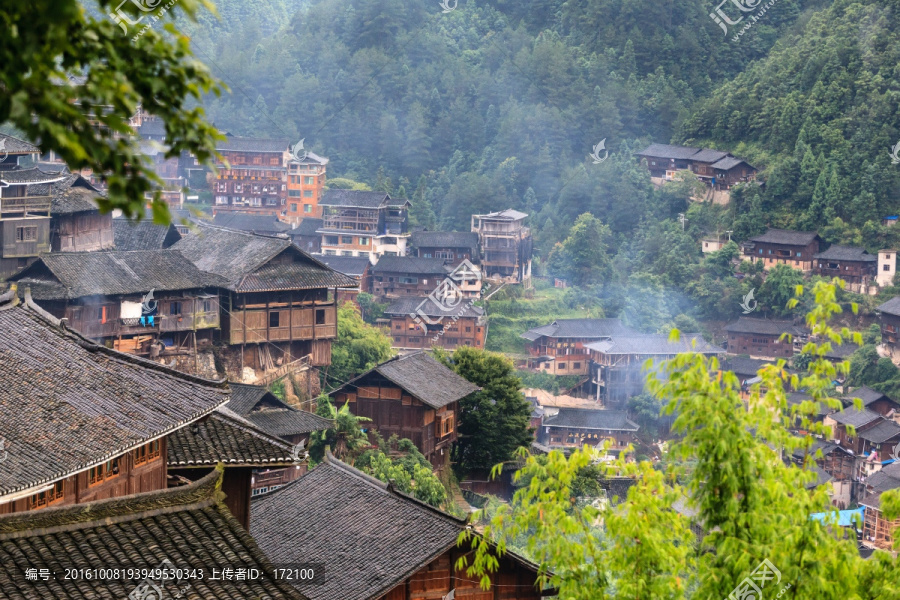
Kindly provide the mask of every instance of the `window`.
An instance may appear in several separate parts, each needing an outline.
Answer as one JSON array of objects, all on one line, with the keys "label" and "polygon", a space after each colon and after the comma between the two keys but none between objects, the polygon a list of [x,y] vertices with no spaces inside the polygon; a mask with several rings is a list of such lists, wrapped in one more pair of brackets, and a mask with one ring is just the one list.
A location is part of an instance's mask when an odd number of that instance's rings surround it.
[{"label": "window", "polygon": [[182,303],[179,301],[171,301],[169,307],[169,315],[178,315],[182,314]]},{"label": "window", "polygon": [[801,252],[797,252],[796,254],[798,258],[803,256]]},{"label": "window", "polygon": [[341,243],[344,244],[349,244],[347,245],[353,244],[353,237],[351,236],[341,236]]},{"label": "window", "polygon": [[888,264],[884,264],[886,265],[883,265],[883,271],[890,271],[890,266]]},{"label": "window", "polygon": [[368,252],[359,251],[358,254],[359,257],[369,258],[370,257],[370,253]]},{"label": "window", "polygon": [[338,243],[338,236],[330,236],[326,235],[325,238],[324,243],[328,245],[337,245]]},{"label": "window", "polygon": [[238,183],[236,182],[233,189],[234,193],[243,193],[243,183]]},{"label": "window", "polygon": [[330,256],[334,256],[336,255],[336,251],[332,250],[325,250],[324,253],[325,255]]},{"label": "window", "polygon": [[146,463],[160,457],[160,440],[155,440],[136,448],[133,452],[134,464],[135,466]]},{"label": "window", "polygon": [[414,277],[399,277],[398,280],[399,283],[408,284],[417,284],[418,282],[418,278]]},{"label": "window", "polygon": [[289,190],[289,197],[299,197],[302,195],[301,194],[300,190]]},{"label": "window", "polygon": [[326,309],[317,309],[315,316],[315,325],[322,325],[326,324]]},{"label": "window", "polygon": [[270,197],[268,198],[267,199],[266,204],[270,206],[274,205],[277,206],[278,204],[278,198],[274,197]]},{"label": "window", "polygon": [[103,482],[103,481],[111,479],[119,474],[119,459],[115,458],[105,463],[89,469],[88,474],[88,480],[89,486],[96,485]]},{"label": "window", "polygon": [[36,241],[37,237],[37,226],[28,226],[24,227],[16,227],[16,241]]},{"label": "window", "polygon": [[62,499],[64,495],[64,481],[59,481],[53,484],[53,487],[45,491],[32,495],[29,501],[29,507],[31,510],[44,507]]},{"label": "window", "polygon": [[97,318],[102,324],[107,322],[107,306],[101,306],[97,308]]},{"label": "window", "polygon": [[[297,212],[298,206],[296,203],[291,203],[291,212]],[[305,204],[304,206],[306,206]]]},{"label": "window", "polygon": [[308,204],[304,204],[303,207],[304,214],[305,213],[311,213],[312,211],[312,205]]},{"label": "window", "polygon": [[305,185],[313,185],[315,182],[315,178],[312,176],[306,176],[305,175],[304,180]]},{"label": "window", "polygon": [[340,254],[340,256],[353,256],[353,252],[351,251],[341,251]]},{"label": "window", "polygon": [[205,299],[200,301],[200,311],[208,313],[208,312],[212,312],[212,299]]},{"label": "window", "polygon": [[466,332],[469,333],[470,333],[472,328],[470,327],[472,326],[467,326],[465,329]]},{"label": "window", "polygon": [[359,239],[359,245],[362,246],[368,246],[370,242],[369,238],[362,237],[360,238]]},{"label": "window", "polygon": [[561,370],[566,370],[567,366],[565,362],[560,362],[558,366],[558,369]]},{"label": "window", "polygon": [[573,369],[580,369],[581,367],[581,363],[579,362],[574,362],[573,365]]},{"label": "window", "polygon": [[280,326],[280,312],[269,312],[269,328],[276,328]]},{"label": "window", "polygon": [[763,250],[761,247],[759,250],[759,254],[761,255],[763,254]]},{"label": "window", "polygon": [[439,436],[442,437],[446,436],[450,434],[454,431],[454,417],[453,413],[442,416],[438,424],[439,428]]}]

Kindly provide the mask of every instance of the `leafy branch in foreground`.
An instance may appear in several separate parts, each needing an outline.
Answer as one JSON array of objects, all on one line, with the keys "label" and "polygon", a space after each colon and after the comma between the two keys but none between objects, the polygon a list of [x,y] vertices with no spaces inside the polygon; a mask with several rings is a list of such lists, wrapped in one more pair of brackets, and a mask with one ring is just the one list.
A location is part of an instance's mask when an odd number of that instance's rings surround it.
[{"label": "leafy branch in foreground", "polygon": [[[0,123],[10,122],[39,146],[42,152],[54,151],[73,169],[90,168],[105,179],[109,196],[99,202],[102,210],[120,209],[128,216],[143,215],[144,195],[162,182],[138,150],[129,121],[138,107],[164,121],[166,128],[167,157],[177,157],[184,151],[191,152],[201,163],[208,164],[215,153],[216,129],[204,120],[203,108],[188,106],[192,98],[198,102],[203,94],[222,90],[204,66],[192,57],[189,39],[167,23],[167,37],[149,28],[137,37],[141,27],[133,27],[127,36],[114,22],[92,18],[76,0],[36,0],[26,3],[9,3],[0,13],[0,111]],[[206,0],[181,0],[168,11],[180,10],[193,19],[200,5],[213,8]],[[170,217],[166,205],[157,197],[153,205],[154,220],[165,223]],[[139,13],[136,3],[119,5],[135,19]],[[103,14],[113,11],[110,0],[97,0]]]},{"label": "leafy branch in foreground", "polygon": [[[837,282],[817,282],[812,291],[816,303],[806,318],[812,339],[802,350],[811,357],[806,373],[788,377],[783,360],[760,371],[761,381],[752,388],[749,400],[741,400],[739,379],[731,372],[721,372],[718,360],[694,353],[682,354],[667,362],[664,371],[650,371],[648,389],[665,402],[665,412],[676,415],[672,430],[681,438],[671,445],[672,466],[664,473],[654,470],[649,463],[627,464],[621,460],[604,466],[608,475],[628,475],[637,481],[620,505],[579,506],[571,491],[576,474],[596,458],[587,447],[567,457],[556,451],[541,461],[531,456],[516,477],[530,477],[529,485],[517,492],[511,504],[498,510],[480,538],[467,531],[460,536],[460,545],[468,543],[475,552],[458,563],[487,586],[509,539],[526,537],[526,550],[540,564],[540,585],[557,586],[561,600],[688,598],[726,598],[766,559],[780,571],[779,587],[765,593],[790,599],[897,599],[900,580],[897,558],[878,550],[869,561],[859,558],[855,537],[810,518],[813,513],[832,510],[826,487],[813,487],[812,455],[800,466],[785,463],[783,457],[800,448],[810,449],[814,438],[796,436],[788,430],[799,422],[805,430],[823,431],[812,419],[820,402],[837,409],[840,403],[830,397],[831,383],[838,371],[846,372],[848,364],[835,365],[823,358],[832,346],[860,339],[845,328],[836,332],[827,321],[842,310],[835,300]],[[789,408],[785,384],[789,381],[793,389],[806,389],[814,400]],[[889,519],[900,515],[900,496],[885,492],[882,505]],[[686,513],[703,531],[694,542]],[[692,464],[690,472],[673,465]],[[805,290],[798,285],[794,294],[801,297]]]}]

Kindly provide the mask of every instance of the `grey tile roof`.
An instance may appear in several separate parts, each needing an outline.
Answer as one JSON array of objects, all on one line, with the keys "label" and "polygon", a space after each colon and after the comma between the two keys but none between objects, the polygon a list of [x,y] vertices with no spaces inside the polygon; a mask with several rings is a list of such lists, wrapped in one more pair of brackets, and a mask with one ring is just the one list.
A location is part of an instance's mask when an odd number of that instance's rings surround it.
[{"label": "grey tile roof", "polygon": [[332,255],[315,255],[317,259],[331,268],[345,275],[353,277],[360,277],[365,273],[366,269],[371,269],[371,263],[369,259],[365,257],[331,256]]},{"label": "grey tile roof", "polygon": [[293,464],[291,445],[265,432],[252,423],[229,410],[220,408],[205,420],[179,429],[169,435],[167,441],[167,463],[170,468],[201,467],[213,466],[220,462],[230,466],[269,467],[275,465],[288,465]]},{"label": "grey tile roof", "polygon": [[570,408],[561,407],[556,415],[545,417],[542,424],[546,426],[585,429],[597,429],[615,431],[637,431],[640,427],[628,419],[626,411]]},{"label": "grey tile roof", "polygon": [[0,181],[12,184],[32,184],[51,183],[61,180],[66,175],[56,172],[49,173],[41,170],[36,167],[24,169],[22,168],[11,170],[6,170],[0,171]]},{"label": "grey tile roof", "polygon": [[900,296],[897,296],[878,306],[877,311],[887,314],[896,316],[900,316]]},{"label": "grey tile roof", "polygon": [[817,232],[807,232],[776,229],[770,228],[762,235],[750,238],[750,242],[768,243],[798,246],[806,246],[815,240],[818,236]]},{"label": "grey tile roof", "polygon": [[242,416],[268,434],[278,437],[284,437],[302,434],[326,429],[331,426],[332,422],[315,414],[294,409],[283,402],[263,387],[257,386],[231,383],[232,394],[226,408]]},{"label": "grey tile roof", "polygon": [[146,218],[139,221],[134,221],[121,217],[113,218],[114,248],[119,251],[150,250],[168,249],[182,237],[174,224],[164,225],[159,225]]},{"label": "grey tile roof", "polygon": [[638,156],[668,159],[687,159],[692,157],[700,151],[700,148],[653,143],[643,150],[634,154]]},{"label": "grey tile roof", "polygon": [[424,350],[388,360],[331,392],[333,394],[374,372],[379,374],[427,405],[437,410],[481,389],[460,376],[433,358]]},{"label": "grey tile roof", "polygon": [[519,336],[533,342],[541,337],[558,338],[605,338],[615,335],[637,334],[637,332],[624,324],[617,318],[606,318],[602,319],[558,319],[549,324],[532,329]]},{"label": "grey tile roof", "polygon": [[864,408],[861,412],[852,406],[841,411],[833,414],[830,416],[838,423],[845,425],[850,425],[856,428],[861,427],[882,419],[881,415],[875,412]]},{"label": "grey tile roof", "polygon": [[446,317],[451,318],[455,316],[460,318],[469,317],[477,318],[484,315],[484,309],[470,304],[467,300],[463,299],[455,306],[445,311],[429,298],[419,297],[408,297],[404,296],[392,301],[384,310],[384,315],[395,316],[405,316],[411,314],[423,313],[429,317]]},{"label": "grey tile roof", "polygon": [[280,408],[288,407],[264,387],[259,386],[233,383],[229,383],[232,391],[227,408],[240,415],[245,416],[258,407],[265,406]]},{"label": "grey tile roof", "polygon": [[71,299],[95,295],[110,295],[143,294],[152,290],[168,291],[223,286],[227,283],[221,277],[201,271],[177,251],[169,249],[125,252],[104,252],[58,253],[46,254],[11,279],[20,281],[20,287],[31,285],[35,297],[41,299]]},{"label": "grey tile roof", "polygon": [[737,376],[748,376],[752,377],[756,376],[759,370],[765,366],[775,364],[774,362],[765,360],[740,357],[733,356],[721,362],[721,366],[723,370],[734,372]]},{"label": "grey tile roof", "polygon": [[867,407],[881,399],[890,399],[884,394],[866,386],[862,386],[853,390],[842,398],[842,401],[848,406],[853,406],[854,402],[854,399],[859,398],[862,402],[863,406]]},{"label": "grey tile roof", "polygon": [[392,199],[386,192],[365,191],[338,189],[326,189],[323,194],[321,199],[319,205],[323,206],[346,207],[376,209],[390,204]]},{"label": "grey tile roof", "polygon": [[323,219],[307,217],[302,220],[297,226],[297,227],[288,232],[290,236],[321,236],[317,232],[318,229],[322,228],[323,223]]},{"label": "grey tile roof", "polygon": [[893,439],[900,437],[900,425],[891,420],[883,419],[873,426],[857,433],[859,437],[875,444],[880,444]]},{"label": "grey tile roof", "polygon": [[855,352],[859,349],[859,346],[850,342],[846,342],[840,345],[832,344],[832,349],[825,354],[824,357],[833,360],[842,360],[847,359]]},{"label": "grey tile roof", "polygon": [[496,220],[515,221],[521,220],[527,218],[529,215],[525,213],[511,209],[505,209],[505,210],[476,216],[482,219]]},{"label": "grey tile roof", "polygon": [[707,342],[697,334],[683,334],[678,342],[669,341],[668,336],[663,334],[644,334],[642,335],[614,335],[608,340],[600,341],[584,345],[588,349],[607,354],[652,355],[670,355],[679,353],[694,352],[706,354],[724,354],[724,350]]},{"label": "grey tile roof", "polygon": [[290,159],[289,164],[311,164],[326,165],[329,163],[329,159],[318,155],[312,152],[307,151],[305,160],[301,161],[298,161],[292,158]]},{"label": "grey tile roof", "polygon": [[291,226],[279,220],[275,216],[265,215],[248,214],[236,212],[219,212],[214,216],[213,224],[217,226],[242,231],[265,234],[287,233],[291,231]]},{"label": "grey tile roof", "polygon": [[416,231],[411,234],[410,239],[410,245],[417,248],[428,247],[451,248],[462,248],[473,250],[477,248],[478,242],[478,235],[474,232],[452,232],[430,231]]},{"label": "grey tile roof", "polygon": [[3,149],[10,154],[34,154],[40,152],[39,148],[30,142],[5,134],[0,133],[0,141],[3,145]]},{"label": "grey tile roof", "polygon": [[752,169],[755,168],[744,160],[731,156],[726,156],[712,164],[712,168],[723,171],[727,171],[743,163]]},{"label": "grey tile roof", "polygon": [[466,528],[465,521],[459,520],[392,490],[385,484],[329,456],[324,462],[295,481],[272,493],[256,498],[251,504],[251,533],[267,556],[276,564],[295,564],[313,561],[323,563],[324,572],[317,584],[294,583],[300,591],[316,600],[366,600],[378,598],[446,551],[456,546],[457,535]]},{"label": "grey tile roof", "polygon": [[[787,403],[790,405],[795,406],[807,401],[813,401],[813,398],[808,393],[802,392],[791,392],[787,394]],[[817,409],[816,416],[822,416],[827,415],[835,411],[822,401],[817,404]]]},{"label": "grey tile roof", "polygon": [[177,372],[150,361],[108,349],[59,326],[57,321],[29,304],[0,311],[0,420],[8,456],[0,472],[0,496],[54,481],[89,468],[175,430],[209,413],[227,401],[229,392],[223,382],[212,382]]},{"label": "grey tile roof", "polygon": [[143,120],[141,125],[137,131],[139,135],[144,136],[151,135],[162,136],[166,136],[165,122],[161,119],[146,119],[148,120]]},{"label": "grey tile roof", "polygon": [[862,248],[837,245],[836,244],[829,247],[829,249],[814,255],[815,259],[832,260],[866,262],[877,262],[877,256],[869,254]]},{"label": "grey tile roof", "polygon": [[715,163],[724,159],[729,156],[727,152],[710,149],[702,149],[690,157],[690,160],[699,162],[710,163]]},{"label": "grey tile roof", "polygon": [[[190,584],[186,598],[267,598],[271,600],[306,600],[305,596],[284,581],[276,579],[272,564],[222,502],[222,494],[216,489],[221,473],[217,470],[192,484],[167,490],[0,516],[0,596],[22,600],[85,600],[89,598],[124,599],[135,592],[141,581],[118,578],[81,578],[61,581],[66,568],[203,569],[204,578],[182,582],[181,587],[170,581],[163,588],[163,596],[171,599],[184,584]],[[264,576],[254,579],[212,579],[212,568],[257,568]],[[47,568],[56,572],[56,579],[32,581],[25,580],[23,569],[26,565],[35,568]]]},{"label": "grey tile roof", "polygon": [[394,256],[382,256],[371,270],[374,273],[397,273],[415,275],[444,275],[449,272],[444,263],[443,259]]},{"label": "grey tile roof", "polygon": [[788,333],[792,335],[799,335],[803,333],[802,329],[794,325],[792,321],[786,320],[772,320],[756,318],[739,317],[737,321],[730,323],[725,327],[725,331],[731,333],[743,333],[773,335],[780,335],[784,333]]},{"label": "grey tile roof", "polygon": [[72,214],[82,212],[98,212],[97,199],[104,195],[79,174],[68,174],[63,180],[54,183],[50,186],[51,204],[51,214]]},{"label": "grey tile roof", "polygon": [[[182,253],[201,270],[219,275],[227,280],[229,288],[238,291],[263,291],[313,288],[318,287],[357,287],[357,282],[329,268],[298,248],[287,238],[265,236],[201,224],[195,232],[179,241],[171,248]],[[278,265],[270,261],[287,250],[293,257],[293,262],[280,261]]]},{"label": "grey tile roof", "polygon": [[244,137],[240,137],[228,135],[226,140],[217,142],[216,151],[260,152],[281,153],[289,150],[290,142],[286,139],[271,139]]}]

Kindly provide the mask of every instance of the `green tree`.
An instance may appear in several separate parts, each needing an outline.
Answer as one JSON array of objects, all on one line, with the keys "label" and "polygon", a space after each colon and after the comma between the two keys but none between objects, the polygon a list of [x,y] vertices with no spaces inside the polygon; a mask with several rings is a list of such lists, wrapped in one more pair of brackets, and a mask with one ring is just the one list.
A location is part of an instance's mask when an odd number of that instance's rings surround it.
[{"label": "green tree", "polygon": [[784,264],[779,264],[770,270],[759,292],[758,299],[778,315],[783,316],[791,315],[793,311],[786,306],[794,296],[797,286],[804,283],[803,273]]},{"label": "green tree", "polygon": [[316,414],[332,421],[332,426],[323,431],[316,431],[311,434],[308,450],[311,460],[314,464],[323,461],[326,446],[330,448],[335,457],[346,462],[353,463],[355,459],[369,443],[368,435],[363,431],[363,423],[371,420],[353,415],[349,409],[349,403],[345,403],[340,409],[336,408],[330,398],[323,394],[318,398]]},{"label": "green tree", "polygon": [[[140,154],[129,120],[140,107],[165,123],[167,157],[178,157],[184,152],[191,152],[201,163],[208,164],[214,155],[217,132],[204,118],[204,109],[190,106],[205,94],[221,90],[206,68],[192,57],[188,38],[177,31],[173,23],[165,24],[165,32],[149,28],[139,35],[147,20],[129,28],[124,23],[147,16],[133,2],[115,6],[106,0],[97,3],[103,14],[114,10],[127,15],[120,27],[109,20],[93,18],[76,0],[39,0],[25,4],[9,4],[0,14],[0,28],[4,32],[0,45],[0,123],[10,122],[31,140],[37,140],[42,152],[54,151],[73,170],[87,168],[104,178],[109,194],[97,201],[104,213],[118,207],[128,216],[144,215],[145,194],[161,182],[148,161]],[[173,21],[178,10],[195,19],[201,2],[195,0],[183,0],[166,13]],[[152,205],[155,220],[169,222],[167,205],[157,197]]]},{"label": "green tree", "polygon": [[500,355],[468,347],[460,347],[451,354],[437,350],[436,357],[462,377],[479,386],[481,390],[461,400],[458,429],[459,438],[453,449],[453,457],[462,472],[478,469],[489,469],[496,463],[510,460],[517,448],[531,445],[533,437],[530,422],[531,410],[521,391],[521,381],[516,377],[512,361]]},{"label": "green tree", "polygon": [[368,370],[390,358],[394,353],[391,347],[391,338],[376,327],[365,323],[354,305],[349,301],[338,308],[338,335],[332,346],[332,363],[325,371],[325,385],[330,388],[335,388],[352,378]]},{"label": "green tree", "polygon": [[589,213],[584,213],[577,218],[566,239],[561,243],[556,244],[549,255],[548,268],[553,274],[570,279],[575,285],[586,285],[603,282],[609,278],[611,265],[608,250],[608,245],[611,234],[608,226]]},{"label": "green tree", "polygon": [[381,450],[375,450],[364,453],[355,461],[354,466],[386,483],[390,482],[398,490],[436,507],[441,506],[447,499],[446,489],[434,473],[431,465],[410,440],[402,439],[397,443],[399,455],[393,454],[389,456]]}]

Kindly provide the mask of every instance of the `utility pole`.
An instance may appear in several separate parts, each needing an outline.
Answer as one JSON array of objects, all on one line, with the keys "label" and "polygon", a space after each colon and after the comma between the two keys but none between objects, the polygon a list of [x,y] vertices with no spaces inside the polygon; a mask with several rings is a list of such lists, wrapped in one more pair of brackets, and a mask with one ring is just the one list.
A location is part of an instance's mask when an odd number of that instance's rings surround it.
[{"label": "utility pole", "polygon": [[682,224],[683,232],[685,229],[685,223],[689,220],[685,218],[685,214],[683,213],[679,213],[678,215],[678,219],[681,223]]},{"label": "utility pole", "polygon": [[730,243],[731,239],[731,235],[733,232],[733,230],[726,230],[726,234],[728,235],[728,240]]}]

